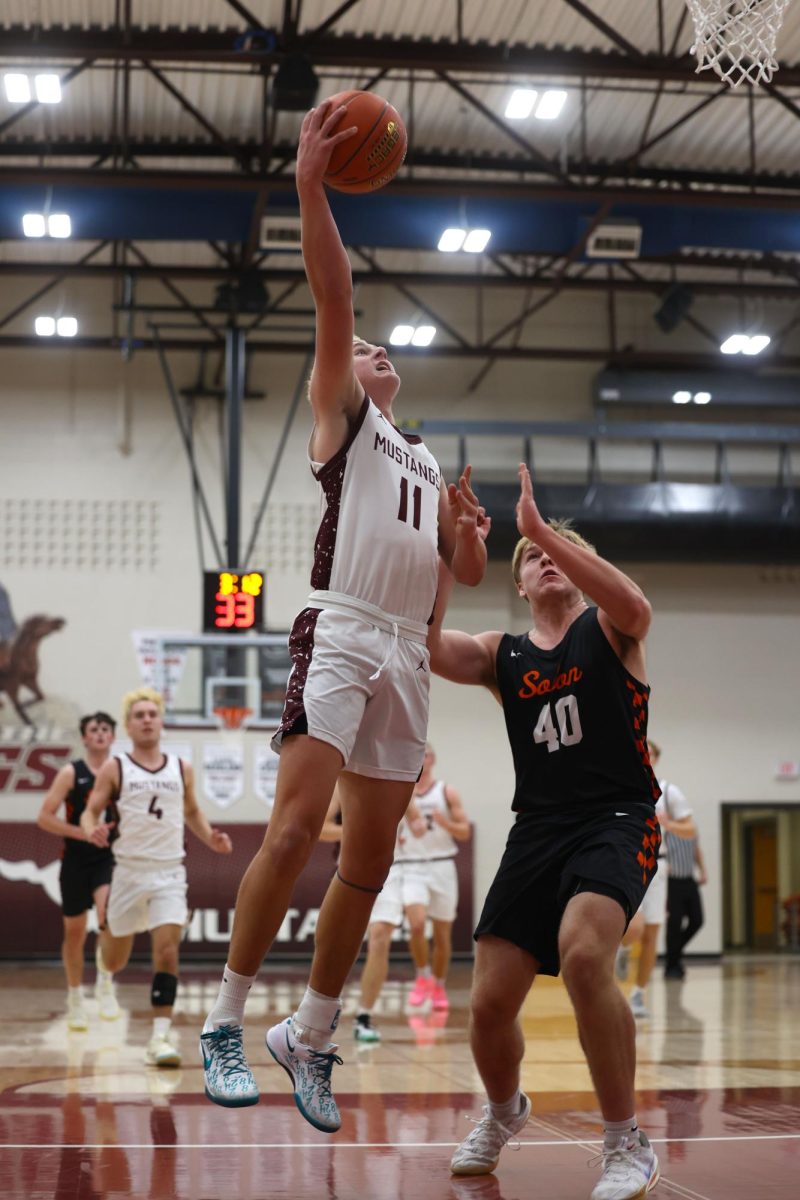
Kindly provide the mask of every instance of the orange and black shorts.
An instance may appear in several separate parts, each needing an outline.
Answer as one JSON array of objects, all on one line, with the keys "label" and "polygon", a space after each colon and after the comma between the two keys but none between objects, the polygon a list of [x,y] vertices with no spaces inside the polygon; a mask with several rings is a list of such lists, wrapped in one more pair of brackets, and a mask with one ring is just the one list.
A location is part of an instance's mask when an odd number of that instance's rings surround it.
[{"label": "orange and black shorts", "polygon": [[661,835],[652,804],[625,801],[609,809],[552,816],[531,812],[520,812],[510,832],[504,854],[487,896],[474,936],[477,941],[484,933],[503,938],[529,952],[540,964],[540,974],[559,975],[558,932],[568,900],[579,891],[594,892],[616,899],[625,913],[626,925],[637,910],[657,869],[657,856]]}]

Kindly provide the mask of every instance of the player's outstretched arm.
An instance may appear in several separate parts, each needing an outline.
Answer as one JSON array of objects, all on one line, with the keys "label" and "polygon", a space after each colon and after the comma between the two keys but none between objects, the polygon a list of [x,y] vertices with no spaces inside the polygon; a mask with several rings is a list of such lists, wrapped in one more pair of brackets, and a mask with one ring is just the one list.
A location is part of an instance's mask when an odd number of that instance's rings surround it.
[{"label": "player's outstretched arm", "polygon": [[641,642],[649,631],[652,615],[651,606],[641,590],[630,578],[603,558],[563,538],[551,528],[541,515],[535,502],[529,470],[525,464],[520,464],[519,471],[521,490],[517,510],[517,524],[520,534],[539,546],[582,592],[587,594],[607,617],[613,629],[625,637]]},{"label": "player's outstretched arm", "polygon": [[448,810],[447,816],[437,810],[433,815],[433,820],[450,834],[457,841],[467,841],[471,835],[470,823],[458,792],[448,783],[445,787],[445,798]]},{"label": "player's outstretched arm", "polygon": [[332,214],[323,181],[333,148],[356,132],[354,127],[339,127],[346,108],[332,109],[327,101],[306,113],[301,130],[297,156],[296,183],[300,203],[302,248],[305,270],[316,308],[316,353],[309,394],[317,423],[328,414],[355,413],[363,398],[363,391],[355,378],[352,360],[352,343],[354,328],[352,275],[350,263]]},{"label": "player's outstretched arm", "polygon": [[115,823],[102,821],[102,816],[108,806],[118,796],[120,783],[120,767],[116,758],[110,758],[103,766],[96,777],[94,786],[88,798],[80,819],[81,827],[87,839],[100,847],[108,846],[110,831]]},{"label": "player's outstretched arm", "polygon": [[485,573],[487,558],[485,543],[491,528],[491,520],[480,505],[471,485],[471,466],[467,465],[457,485],[452,484],[446,488],[442,483],[439,507],[439,546],[441,556],[457,581],[468,586],[475,586],[481,582]]},{"label": "player's outstretched arm", "polygon": [[184,783],[184,819],[187,826],[196,837],[215,852],[229,854],[232,850],[232,844],[229,836],[211,825],[204,812],[200,809],[196,796],[193,770],[190,764],[181,759],[181,766]]},{"label": "player's outstretched arm", "polygon": [[75,767],[71,764],[67,764],[59,770],[43,802],[37,818],[37,825],[47,832],[63,838],[85,841],[87,836],[82,829],[57,815],[59,810],[66,801],[68,794],[75,785]]},{"label": "player's outstretched arm", "polygon": [[495,667],[497,648],[502,637],[501,632],[488,632],[473,636],[456,630],[443,630],[442,625],[454,579],[444,562],[440,560],[439,573],[439,582],[433,620],[429,627],[427,643],[431,659],[431,671],[453,682],[486,686],[498,697]]}]

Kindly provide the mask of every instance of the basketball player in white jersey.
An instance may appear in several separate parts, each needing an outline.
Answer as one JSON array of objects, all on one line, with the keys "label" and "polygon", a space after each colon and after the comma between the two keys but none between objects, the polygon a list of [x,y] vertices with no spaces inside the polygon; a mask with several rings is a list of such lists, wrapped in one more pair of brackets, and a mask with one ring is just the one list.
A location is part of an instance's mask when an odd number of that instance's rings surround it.
[{"label": "basketball player in white jersey", "polygon": [[[450,1008],[445,987],[451,956],[452,928],[457,909],[458,886],[455,862],[459,842],[470,838],[470,824],[456,789],[434,776],[435,753],[429,744],[426,749],[422,773],[414,789],[414,803],[425,823],[426,831],[420,839],[406,839],[396,860],[402,865],[402,894],[403,906],[410,930],[410,948],[417,975],[407,1003],[414,1009],[430,1003],[433,1010],[445,1012]],[[432,923],[432,952],[425,931],[429,916]]]},{"label": "basketball player in white jersey", "polygon": [[429,685],[427,625],[434,607],[440,553],[460,582],[475,586],[485,573],[486,550],[477,530],[483,515],[469,485],[469,471],[447,493],[436,461],[419,438],[398,431],[392,408],[401,382],[384,348],[354,337],[352,270],[325,194],[323,179],[333,149],[356,131],[341,124],[346,109],[325,103],[308,113],[301,128],[296,171],[305,270],[316,309],[316,354],[308,392],[314,421],[309,449],[310,467],[321,490],[322,519],[316,541],[309,604],[296,620],[289,640],[293,664],[282,722],[274,743],[281,755],[274,808],[262,846],[244,876],[238,896],[230,950],[218,998],[201,1034],[207,1096],[226,1107],[257,1103],[259,1093],[242,1051],[242,1025],[246,995],[287,911],[294,885],[318,838],[338,777],[342,795],[344,827],[339,864],[320,911],[309,986],[296,1013],[267,1032],[267,1050],[291,1077],[298,1109],[315,1127],[330,1133],[340,1128],[340,1115],[331,1091],[331,1068],[338,1059],[332,1039],[339,1018],[341,989],[360,948],[372,908],[391,864],[397,830],[422,765],[426,735]]},{"label": "basketball player in white jersey", "polygon": [[229,854],[232,848],[228,835],[212,827],[196,802],[192,767],[176,756],[164,754],[160,746],[163,724],[163,699],[150,688],[141,688],[124,696],[122,717],[133,746],[132,752],[111,759],[100,771],[80,821],[90,841],[99,846],[107,846],[112,824],[101,817],[108,804],[115,803],[119,825],[113,847],[115,863],[107,912],[107,924],[100,937],[99,962],[110,974],[123,970],[129,959],[136,933],[150,931],[154,975],[151,992],[153,1029],[144,1060],[152,1066],[171,1067],[180,1065],[181,1055],[169,1036],[178,979],[179,944],[187,918],[184,832],[186,826],[207,846],[218,853]]}]

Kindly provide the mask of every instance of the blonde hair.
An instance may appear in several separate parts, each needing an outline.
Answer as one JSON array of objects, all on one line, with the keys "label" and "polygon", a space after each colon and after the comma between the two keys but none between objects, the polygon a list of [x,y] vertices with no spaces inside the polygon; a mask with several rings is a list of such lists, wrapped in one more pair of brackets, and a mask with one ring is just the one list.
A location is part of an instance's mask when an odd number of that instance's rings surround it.
[{"label": "blonde hair", "polygon": [[[576,531],[572,526],[571,520],[551,518],[547,523],[549,527],[561,537],[568,541],[585,549],[592,553],[597,554],[596,547]],[[529,538],[521,537],[516,546],[512,558],[512,572],[515,583],[519,586],[520,580],[520,565],[523,555],[528,547],[535,544]]]},{"label": "blonde hair", "polygon": [[162,695],[157,691],[148,687],[141,687],[128,693],[123,697],[122,704],[122,710],[123,722],[127,723],[133,706],[138,702],[145,701],[152,702],[159,709],[159,715],[163,716],[164,712],[164,701]]}]

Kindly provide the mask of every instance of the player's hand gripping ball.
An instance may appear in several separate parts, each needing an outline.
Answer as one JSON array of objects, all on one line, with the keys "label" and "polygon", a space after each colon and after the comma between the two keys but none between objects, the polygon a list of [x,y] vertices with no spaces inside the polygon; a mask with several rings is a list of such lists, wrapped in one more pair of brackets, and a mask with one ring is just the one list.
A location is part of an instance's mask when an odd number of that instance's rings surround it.
[{"label": "player's hand gripping ball", "polygon": [[330,97],[329,113],[341,106],[347,107],[337,128],[357,126],[357,132],[334,148],[323,181],[334,189],[349,193],[368,193],[378,190],[392,180],[404,161],[407,148],[407,133],[402,119],[396,109],[383,98],[371,92],[359,91],[345,91]]}]

